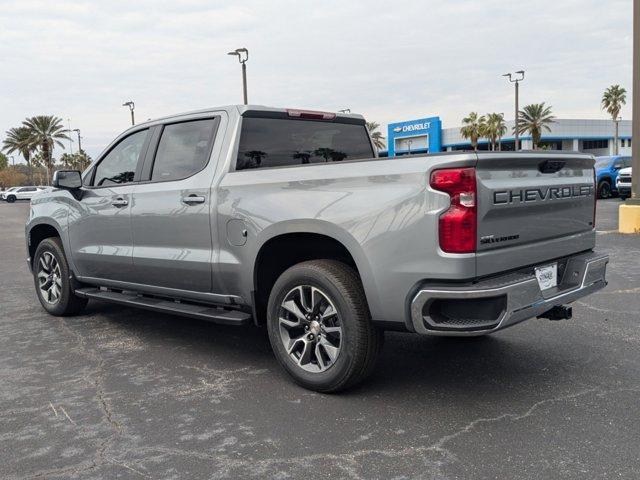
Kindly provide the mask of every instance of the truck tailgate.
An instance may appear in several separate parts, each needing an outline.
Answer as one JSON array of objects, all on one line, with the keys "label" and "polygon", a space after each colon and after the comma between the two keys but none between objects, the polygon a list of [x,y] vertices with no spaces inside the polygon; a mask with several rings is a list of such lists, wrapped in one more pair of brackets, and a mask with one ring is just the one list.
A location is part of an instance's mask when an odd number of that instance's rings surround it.
[{"label": "truck tailgate", "polygon": [[591,156],[577,153],[569,154],[528,152],[513,154],[479,154],[477,168],[478,222],[477,275],[481,276],[543,262],[593,248],[595,244],[594,217],[594,206],[595,196],[593,160]]}]

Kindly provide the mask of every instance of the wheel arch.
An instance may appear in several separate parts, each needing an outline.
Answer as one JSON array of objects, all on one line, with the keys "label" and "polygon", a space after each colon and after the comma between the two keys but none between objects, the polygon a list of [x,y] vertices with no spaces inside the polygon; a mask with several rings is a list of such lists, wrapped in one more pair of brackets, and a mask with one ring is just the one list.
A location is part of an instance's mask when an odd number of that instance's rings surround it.
[{"label": "wheel arch", "polygon": [[375,287],[370,265],[361,247],[353,236],[333,224],[318,221],[301,226],[289,223],[273,226],[263,233],[263,239],[256,251],[253,264],[252,291],[255,323],[261,323],[265,317],[266,305],[272,287],[277,279],[287,268],[303,261],[318,259],[332,259],[341,261],[352,267],[361,280],[370,310],[375,309]]},{"label": "wheel arch", "polygon": [[27,246],[28,250],[30,267],[33,267],[33,261],[36,250],[39,244],[46,238],[57,237],[61,239],[64,249],[64,241],[59,226],[46,222],[41,222],[33,225],[30,225],[27,231]]}]

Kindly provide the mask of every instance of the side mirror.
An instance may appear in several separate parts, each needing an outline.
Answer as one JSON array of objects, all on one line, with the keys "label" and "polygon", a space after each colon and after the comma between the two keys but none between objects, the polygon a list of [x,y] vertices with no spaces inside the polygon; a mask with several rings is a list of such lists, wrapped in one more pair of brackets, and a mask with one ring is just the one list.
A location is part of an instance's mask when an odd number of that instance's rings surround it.
[{"label": "side mirror", "polygon": [[54,172],[52,184],[53,187],[62,189],[71,190],[76,190],[82,187],[82,183],[81,172],[76,170],[62,170]]}]

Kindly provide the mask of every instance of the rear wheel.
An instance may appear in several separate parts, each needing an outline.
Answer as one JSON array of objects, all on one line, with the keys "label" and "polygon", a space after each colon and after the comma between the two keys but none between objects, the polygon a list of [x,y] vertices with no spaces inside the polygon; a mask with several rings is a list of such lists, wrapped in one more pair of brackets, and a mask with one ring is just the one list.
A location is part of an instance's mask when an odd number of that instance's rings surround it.
[{"label": "rear wheel", "polygon": [[13,195],[9,195],[6,199],[7,202],[10,203],[14,203],[16,201],[16,197]]},{"label": "rear wheel", "polygon": [[38,298],[43,307],[48,313],[58,316],[72,315],[79,312],[87,305],[87,299],[78,297],[74,294],[70,270],[59,238],[51,237],[43,240],[37,247],[33,262],[34,281]]},{"label": "rear wheel", "polygon": [[276,282],[271,292],[268,307],[268,328],[271,345],[278,361],[297,383],[308,389],[323,392],[334,392],[348,388],[363,380],[372,372],[383,340],[383,333],[372,324],[362,285],[356,273],[345,264],[331,260],[314,260],[298,264],[285,271]]},{"label": "rear wheel", "polygon": [[610,198],[611,196],[611,186],[609,182],[605,180],[602,180],[598,185],[598,197],[602,199]]}]

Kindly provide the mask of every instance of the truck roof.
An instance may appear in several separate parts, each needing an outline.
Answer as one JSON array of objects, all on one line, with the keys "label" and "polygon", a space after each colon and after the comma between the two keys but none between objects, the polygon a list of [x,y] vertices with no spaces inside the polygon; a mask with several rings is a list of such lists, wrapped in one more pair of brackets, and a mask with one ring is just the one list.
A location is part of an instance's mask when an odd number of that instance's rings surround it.
[{"label": "truck roof", "polygon": [[[258,111],[284,113],[288,110],[312,110],[314,109],[286,107],[276,107],[254,104],[245,105],[240,104],[213,107],[185,112],[170,115],[147,120],[147,121],[139,123],[126,130],[128,130],[142,126],[149,125],[173,119],[177,119],[194,115],[198,115],[223,110],[229,112],[236,111],[241,115],[247,111]],[[364,120],[363,116],[359,114],[332,112],[337,118],[347,118]]]}]

